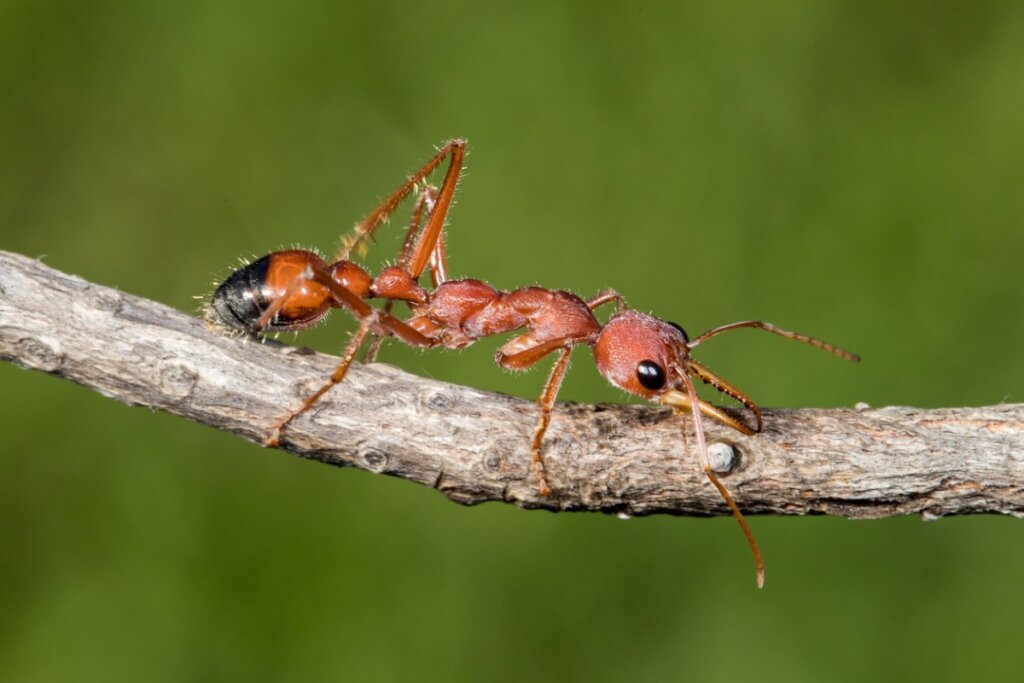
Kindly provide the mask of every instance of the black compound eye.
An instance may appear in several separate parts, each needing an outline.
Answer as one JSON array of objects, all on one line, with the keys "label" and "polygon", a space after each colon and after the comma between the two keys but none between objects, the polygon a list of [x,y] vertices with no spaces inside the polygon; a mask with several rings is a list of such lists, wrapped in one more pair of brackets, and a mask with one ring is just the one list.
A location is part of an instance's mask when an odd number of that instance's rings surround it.
[{"label": "black compound eye", "polygon": [[665,371],[656,362],[645,360],[640,362],[637,368],[637,376],[641,385],[650,390],[657,390],[663,387],[666,381]]},{"label": "black compound eye", "polygon": [[668,321],[668,324],[678,330],[687,344],[690,340],[688,335],[682,326],[674,322]]}]

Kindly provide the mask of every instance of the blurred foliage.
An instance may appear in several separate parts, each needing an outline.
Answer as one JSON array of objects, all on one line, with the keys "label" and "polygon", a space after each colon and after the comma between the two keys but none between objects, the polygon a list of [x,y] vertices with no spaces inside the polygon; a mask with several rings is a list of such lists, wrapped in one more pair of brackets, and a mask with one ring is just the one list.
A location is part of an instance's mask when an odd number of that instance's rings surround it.
[{"label": "blurred foliage", "polygon": [[[4,0],[0,5],[0,247],[42,257],[55,267],[186,309],[242,256],[297,243],[332,251],[342,233],[447,137],[466,136],[472,149],[449,229],[451,271],[506,287],[537,283],[590,294],[612,285],[637,307],[680,322],[693,332],[737,319],[760,318],[825,338],[864,354],[860,367],[766,335],[740,332],[701,349],[701,358],[765,405],[974,405],[1024,400],[1021,256],[1024,252],[1024,6],[1003,2],[570,3],[239,3]],[[7,681],[360,680],[952,680],[1015,677],[1024,549],[1021,521],[995,517],[861,521],[754,518],[768,568],[768,588],[756,592],[748,550],[733,521],[657,518],[622,521],[597,515],[530,513],[495,504],[467,510],[407,482],[303,462],[169,416],[126,407],[56,379],[1,365],[0,474],[0,679]],[[437,378],[532,397],[540,391],[544,370],[515,377],[493,366],[489,341],[458,354],[387,347],[382,360]],[[566,383],[563,399],[621,401],[582,352]],[[325,351],[340,350],[351,324],[340,316],[297,341]],[[387,259],[398,247],[388,233],[372,256]]]}]

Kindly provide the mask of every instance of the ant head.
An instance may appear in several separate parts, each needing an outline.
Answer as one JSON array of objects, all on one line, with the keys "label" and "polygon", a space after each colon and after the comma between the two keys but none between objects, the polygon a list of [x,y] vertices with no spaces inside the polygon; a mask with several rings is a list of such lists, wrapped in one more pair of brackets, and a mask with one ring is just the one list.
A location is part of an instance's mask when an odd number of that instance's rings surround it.
[{"label": "ant head", "polygon": [[688,337],[680,326],[634,310],[629,310],[614,315],[603,328],[594,346],[594,353],[599,372],[614,385],[632,394],[660,403],[677,406],[682,402],[689,404],[684,391],[680,391],[687,368],[689,353]]}]

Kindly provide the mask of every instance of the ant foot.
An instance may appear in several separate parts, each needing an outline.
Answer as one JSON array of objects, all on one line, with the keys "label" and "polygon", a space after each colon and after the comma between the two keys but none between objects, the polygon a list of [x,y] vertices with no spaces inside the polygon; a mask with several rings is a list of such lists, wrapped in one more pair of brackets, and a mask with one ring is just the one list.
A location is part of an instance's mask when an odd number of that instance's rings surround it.
[{"label": "ant foot", "polygon": [[552,491],[548,483],[545,467],[542,460],[534,460],[532,464],[537,480],[538,493],[544,497],[551,495]]}]

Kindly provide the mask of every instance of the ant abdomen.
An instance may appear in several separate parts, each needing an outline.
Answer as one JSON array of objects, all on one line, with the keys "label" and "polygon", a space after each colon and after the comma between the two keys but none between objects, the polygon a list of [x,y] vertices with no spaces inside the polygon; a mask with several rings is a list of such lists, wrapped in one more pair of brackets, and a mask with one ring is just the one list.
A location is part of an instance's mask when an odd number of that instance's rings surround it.
[{"label": "ant abdomen", "polygon": [[[315,270],[324,270],[327,264],[315,253],[303,250],[287,250],[273,253],[253,261],[237,270],[214,291],[210,306],[210,313],[215,322],[252,334],[268,331],[283,331],[300,329],[314,324],[324,317],[331,307],[331,296],[326,287],[310,278]],[[267,320],[263,319],[275,300],[280,308]]]}]

